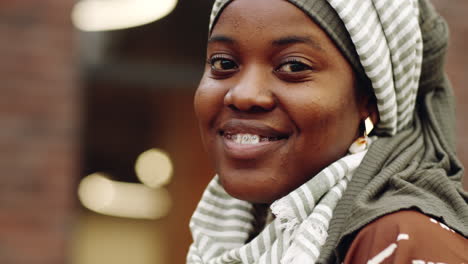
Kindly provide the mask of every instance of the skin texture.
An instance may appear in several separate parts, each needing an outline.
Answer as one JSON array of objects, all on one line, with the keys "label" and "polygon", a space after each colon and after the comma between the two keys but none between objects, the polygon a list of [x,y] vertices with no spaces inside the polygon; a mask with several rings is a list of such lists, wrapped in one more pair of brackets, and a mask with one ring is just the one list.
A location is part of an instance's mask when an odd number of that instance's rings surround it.
[{"label": "skin texture", "polygon": [[[207,62],[204,74],[195,95],[194,106],[198,118],[203,142],[223,186],[228,193],[236,198],[256,203],[269,203],[282,197],[306,182],[324,168],[346,154],[350,145],[360,136],[359,124],[373,113],[367,96],[357,96],[355,76],[351,67],[324,31],[299,9],[290,3],[280,0],[236,0],[227,6],[219,18],[210,36],[207,49]],[[255,134],[277,139],[256,145],[244,145],[236,143],[227,137],[240,133]]]}]

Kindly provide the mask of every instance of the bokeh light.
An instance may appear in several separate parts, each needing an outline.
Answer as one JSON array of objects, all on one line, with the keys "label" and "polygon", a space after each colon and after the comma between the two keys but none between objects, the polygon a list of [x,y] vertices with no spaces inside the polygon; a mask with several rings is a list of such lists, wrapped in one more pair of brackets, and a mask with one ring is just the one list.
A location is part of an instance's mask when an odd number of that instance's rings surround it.
[{"label": "bokeh light", "polygon": [[140,154],[136,161],[135,166],[135,171],[137,175],[141,182],[150,187],[155,188],[160,187],[170,182],[173,171],[173,166],[170,158],[167,153],[161,150],[157,149],[150,149]]},{"label": "bokeh light", "polygon": [[112,202],[114,198],[115,194],[114,186],[111,180],[104,174],[98,173],[94,173],[84,178],[80,183],[78,189],[78,195],[80,200],[83,205],[91,210],[95,211],[99,211],[109,206]]},{"label": "bokeh light", "polygon": [[171,206],[171,200],[168,191],[162,188],[154,189],[138,183],[130,183],[113,181],[107,178],[104,174],[95,173],[84,178],[80,183],[78,191],[79,199],[85,207],[95,212],[107,215],[121,217],[143,219],[156,219],[164,217],[169,213]]},{"label": "bokeh light", "polygon": [[85,31],[104,31],[122,29],[139,26],[153,22],[171,13],[177,4],[177,0],[81,0],[74,7],[71,14],[74,25],[79,29]]}]

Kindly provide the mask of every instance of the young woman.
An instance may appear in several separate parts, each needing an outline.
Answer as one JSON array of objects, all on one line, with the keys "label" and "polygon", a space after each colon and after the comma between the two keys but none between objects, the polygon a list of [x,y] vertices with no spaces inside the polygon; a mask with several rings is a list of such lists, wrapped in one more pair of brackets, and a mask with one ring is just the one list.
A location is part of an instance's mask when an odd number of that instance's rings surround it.
[{"label": "young woman", "polygon": [[[468,197],[461,186],[462,169],[454,153],[453,118],[451,91],[442,71],[447,35],[446,26],[427,1],[403,0],[217,0],[214,5],[210,25],[205,72],[196,93],[194,103],[204,145],[213,162],[217,174],[206,190],[192,218],[190,225],[194,240],[187,257],[187,263],[460,263],[468,260],[468,204]],[[371,138],[367,135],[374,125]]]}]

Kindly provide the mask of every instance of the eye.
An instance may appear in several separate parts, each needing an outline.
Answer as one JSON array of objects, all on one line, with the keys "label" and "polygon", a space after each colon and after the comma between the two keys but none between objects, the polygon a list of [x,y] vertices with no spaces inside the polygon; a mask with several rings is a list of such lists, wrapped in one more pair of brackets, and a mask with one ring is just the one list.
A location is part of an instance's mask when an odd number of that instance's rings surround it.
[{"label": "eye", "polygon": [[230,72],[234,71],[238,69],[238,65],[237,64],[233,59],[218,55],[219,56],[214,56],[207,62],[211,65],[211,69],[216,72],[216,71],[221,72]]},{"label": "eye", "polygon": [[313,70],[313,68],[305,63],[300,61],[296,59],[291,59],[293,60],[290,60],[281,64],[276,70],[277,72],[286,73],[297,73],[305,71]]}]

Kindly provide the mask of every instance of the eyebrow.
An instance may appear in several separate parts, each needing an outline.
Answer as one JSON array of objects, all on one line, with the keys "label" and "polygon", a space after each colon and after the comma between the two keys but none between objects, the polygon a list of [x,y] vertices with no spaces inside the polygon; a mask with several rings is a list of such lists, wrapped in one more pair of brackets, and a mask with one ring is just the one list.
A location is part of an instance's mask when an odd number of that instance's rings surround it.
[{"label": "eyebrow", "polygon": [[227,36],[223,35],[213,35],[215,36],[211,36],[208,40],[208,44],[213,43],[222,43],[231,44],[235,44],[236,42],[235,40]]},{"label": "eyebrow", "polygon": [[[311,38],[306,36],[297,36],[291,35],[293,36],[288,36],[277,39],[272,41],[272,45],[275,46],[285,46],[287,45],[301,43],[306,44],[312,47],[321,51],[325,51],[322,47],[318,42]],[[215,43],[223,43],[230,44],[232,45],[237,43],[233,38],[223,35],[213,35],[215,36],[211,36],[208,40],[208,44]]]},{"label": "eyebrow", "polygon": [[288,36],[273,41],[271,45],[278,46],[282,46],[299,43],[307,44],[307,45],[311,46],[316,49],[323,51],[323,49],[319,43],[313,39],[310,38],[305,36]]}]

